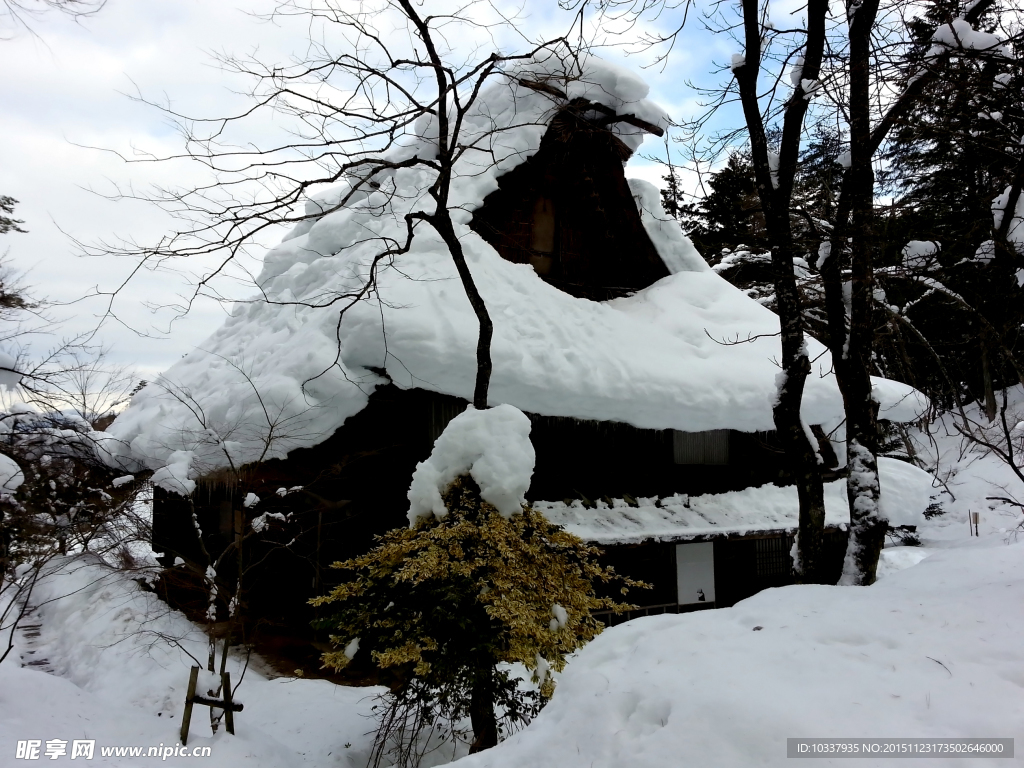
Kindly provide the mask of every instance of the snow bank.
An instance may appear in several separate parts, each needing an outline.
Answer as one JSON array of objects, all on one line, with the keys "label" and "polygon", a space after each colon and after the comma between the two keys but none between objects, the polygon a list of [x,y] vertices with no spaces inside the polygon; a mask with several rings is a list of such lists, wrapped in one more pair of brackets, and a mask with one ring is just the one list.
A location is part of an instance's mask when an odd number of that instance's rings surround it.
[{"label": "snow bank", "polygon": [[[642,618],[607,630],[580,652],[563,673],[553,700],[528,728],[495,748],[459,761],[460,768],[563,768],[567,766],[651,768],[679,765],[719,767],[788,766],[786,737],[1014,737],[1019,745],[1024,734],[1024,699],[1021,695],[1024,649],[1019,642],[1024,623],[1024,543],[968,550],[936,552],[914,567],[889,575],[872,587],[795,586],[767,590],[728,609]],[[930,766],[987,765],[992,760],[936,757],[925,761]],[[886,760],[870,760],[871,766],[890,765]]]},{"label": "snow bank", "polygon": [[437,440],[429,458],[416,466],[408,496],[410,502],[409,519],[412,526],[419,520],[432,515],[442,519],[447,513],[441,494],[457,476],[469,473],[479,486],[482,500],[494,506],[505,518],[521,512],[535,464],[535,452],[529,437],[531,426],[529,417],[510,405],[500,405],[483,411],[478,411],[471,406],[452,420]]},{"label": "snow bank", "polygon": [[[326,681],[273,677],[255,656],[247,666],[244,651],[229,658],[227,667],[245,709],[235,716],[236,735],[211,734],[206,708],[195,708],[188,746],[211,746],[213,755],[205,760],[188,757],[146,760],[135,757],[101,757],[100,747],[176,745],[192,659],[206,661],[207,639],[203,631],[132,580],[140,573],[118,573],[82,558],[59,561],[38,586],[32,602],[40,607],[32,622],[40,624],[40,636],[29,645],[20,637],[18,649],[0,667],[0,764],[15,764],[14,751],[18,739],[96,739],[94,760],[84,764],[113,768],[138,768],[145,763],[175,768],[207,763],[212,766],[252,765],[256,768],[293,768],[300,765],[364,768],[371,748],[372,735],[367,733],[377,688],[349,688]],[[18,652],[23,662],[42,662],[51,673],[18,667]],[[447,756],[437,752],[425,766],[452,759],[450,749]],[[79,762],[64,756],[51,764],[76,766]]]},{"label": "snow bank", "polygon": [[[164,467],[176,451],[192,452],[191,477],[225,465],[227,447],[237,464],[262,455],[270,425],[266,413],[277,414],[267,457],[282,457],[294,448],[318,444],[364,407],[372,390],[389,379],[402,389],[414,387],[471,399],[478,325],[445,244],[427,225],[421,222],[409,253],[377,265],[377,293],[347,309],[339,333],[337,308],[315,308],[361,287],[385,239],[405,240],[405,213],[434,206],[426,192],[435,177],[432,170],[416,167],[376,173],[377,188],[358,188],[353,179],[308,201],[307,212],[320,217],[299,224],[282,243],[268,252],[257,282],[268,300],[237,304],[222,328],[168,371],[160,381],[141,390],[109,429],[125,443],[124,452],[155,469]],[[516,77],[554,77],[553,61],[535,62],[483,90],[467,118],[465,141],[481,151],[463,153],[455,169],[450,202],[467,261],[494,323],[490,401],[543,415],[626,422],[644,428],[696,431],[725,428],[749,431],[773,429],[771,409],[780,350],[778,318],[713,273],[664,213],[654,187],[631,181],[645,227],[672,275],[629,298],[600,303],[572,297],[543,282],[530,266],[507,263],[468,226],[472,213],[503,175],[535,153],[557,106],[550,97],[520,85]],[[590,58],[580,79],[555,81],[573,96],[586,96],[619,111],[664,125],[665,113],[645,99],[647,88],[635,74]],[[804,418],[809,423],[838,422],[843,409],[826,351],[813,340],[808,347],[816,366],[805,387]],[[432,152],[430,117],[417,122],[416,138],[394,151],[392,159]],[[624,122],[611,127],[630,148],[638,147],[644,134]],[[892,384],[885,392],[898,402],[913,390]]]},{"label": "snow bank", "polygon": [[929,555],[930,551],[920,546],[900,546],[883,549],[880,556],[877,568],[876,577],[881,578],[916,565]]},{"label": "snow bank", "polygon": [[923,512],[927,507],[934,492],[932,475],[916,466],[906,462],[885,457],[878,457],[879,478],[881,491],[879,515],[893,525],[920,525],[923,521]]},{"label": "snow bank", "polygon": [[[531,505],[551,521],[585,540],[602,545],[637,543],[645,541],[679,541],[726,534],[742,535],[781,530],[795,531],[798,524],[799,505],[795,486],[768,485],[719,494],[688,496],[678,495],[660,500],[645,498],[638,500],[640,506],[632,507],[623,500],[615,499],[612,507],[603,501],[596,502],[596,509],[585,508],[578,500],[568,506],[564,502],[538,501]],[[908,463],[882,457],[878,459],[882,492],[881,513],[894,525],[920,525],[932,491],[932,475]],[[825,484],[826,526],[849,525],[850,517],[845,479]]]}]

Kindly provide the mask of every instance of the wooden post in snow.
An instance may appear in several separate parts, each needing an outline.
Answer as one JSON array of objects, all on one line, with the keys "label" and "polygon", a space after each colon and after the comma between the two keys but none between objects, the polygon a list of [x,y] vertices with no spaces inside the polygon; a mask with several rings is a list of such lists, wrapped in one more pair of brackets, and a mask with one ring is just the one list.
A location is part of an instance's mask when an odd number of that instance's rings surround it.
[{"label": "wooden post in snow", "polygon": [[243,711],[244,705],[233,701],[229,673],[224,671],[221,675],[223,695],[223,699],[213,699],[196,694],[196,690],[200,668],[194,665],[191,670],[181,728],[181,744],[186,747],[193,707],[196,704],[224,710],[225,716],[225,723],[228,733],[234,735],[234,726],[233,713]]},{"label": "wooden post in snow", "polygon": [[181,733],[180,733],[182,745],[186,746],[189,731],[194,699],[198,680],[199,666],[193,666],[191,670],[181,728]]}]

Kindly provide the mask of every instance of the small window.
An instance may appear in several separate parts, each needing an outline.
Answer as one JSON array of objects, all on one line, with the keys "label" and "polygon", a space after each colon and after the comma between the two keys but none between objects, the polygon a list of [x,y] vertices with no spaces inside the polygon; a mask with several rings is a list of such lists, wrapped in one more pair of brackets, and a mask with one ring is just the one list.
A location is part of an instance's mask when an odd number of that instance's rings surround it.
[{"label": "small window", "polygon": [[730,430],[712,430],[701,432],[691,432],[673,431],[673,444],[674,460],[676,464],[689,465],[729,465],[729,440]]},{"label": "small window", "polygon": [[677,582],[677,600],[679,605],[686,605],[715,602],[714,553],[714,546],[712,542],[676,544]]}]

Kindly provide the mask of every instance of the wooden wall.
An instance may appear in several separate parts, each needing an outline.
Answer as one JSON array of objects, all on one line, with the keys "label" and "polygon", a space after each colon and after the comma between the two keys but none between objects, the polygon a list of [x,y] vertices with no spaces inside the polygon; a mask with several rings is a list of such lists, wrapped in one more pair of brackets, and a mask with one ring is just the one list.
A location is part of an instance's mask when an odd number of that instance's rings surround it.
[{"label": "wooden wall", "polygon": [[489,195],[475,213],[471,226],[505,258],[515,263],[532,263],[546,281],[573,295],[599,300],[621,296],[649,285],[669,274],[645,231],[624,174],[623,164],[630,152],[614,135],[564,112],[550,126],[536,155],[498,179],[499,190]]}]

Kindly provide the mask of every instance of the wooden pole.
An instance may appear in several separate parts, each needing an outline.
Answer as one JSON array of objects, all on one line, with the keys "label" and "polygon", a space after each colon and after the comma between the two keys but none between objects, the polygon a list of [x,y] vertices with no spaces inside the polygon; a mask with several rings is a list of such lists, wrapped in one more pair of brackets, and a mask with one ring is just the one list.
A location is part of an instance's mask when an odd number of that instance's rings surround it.
[{"label": "wooden pole", "polygon": [[223,699],[214,699],[196,694],[198,678],[200,668],[194,665],[191,670],[180,734],[182,746],[187,746],[191,718],[194,705],[198,704],[213,708],[218,708],[224,711],[225,722],[228,733],[234,735],[234,726],[233,713],[243,711],[244,705],[233,701],[229,673],[225,671],[221,673],[223,692]]},{"label": "wooden pole", "polygon": [[199,670],[199,666],[192,666],[190,675],[181,727],[181,742],[183,746],[187,746],[187,741],[198,679]]},{"label": "wooden pole", "polygon": [[233,717],[234,709],[232,699],[232,693],[229,672],[225,671],[221,673],[222,680],[224,707],[224,714],[226,727],[228,734],[235,735]]}]

